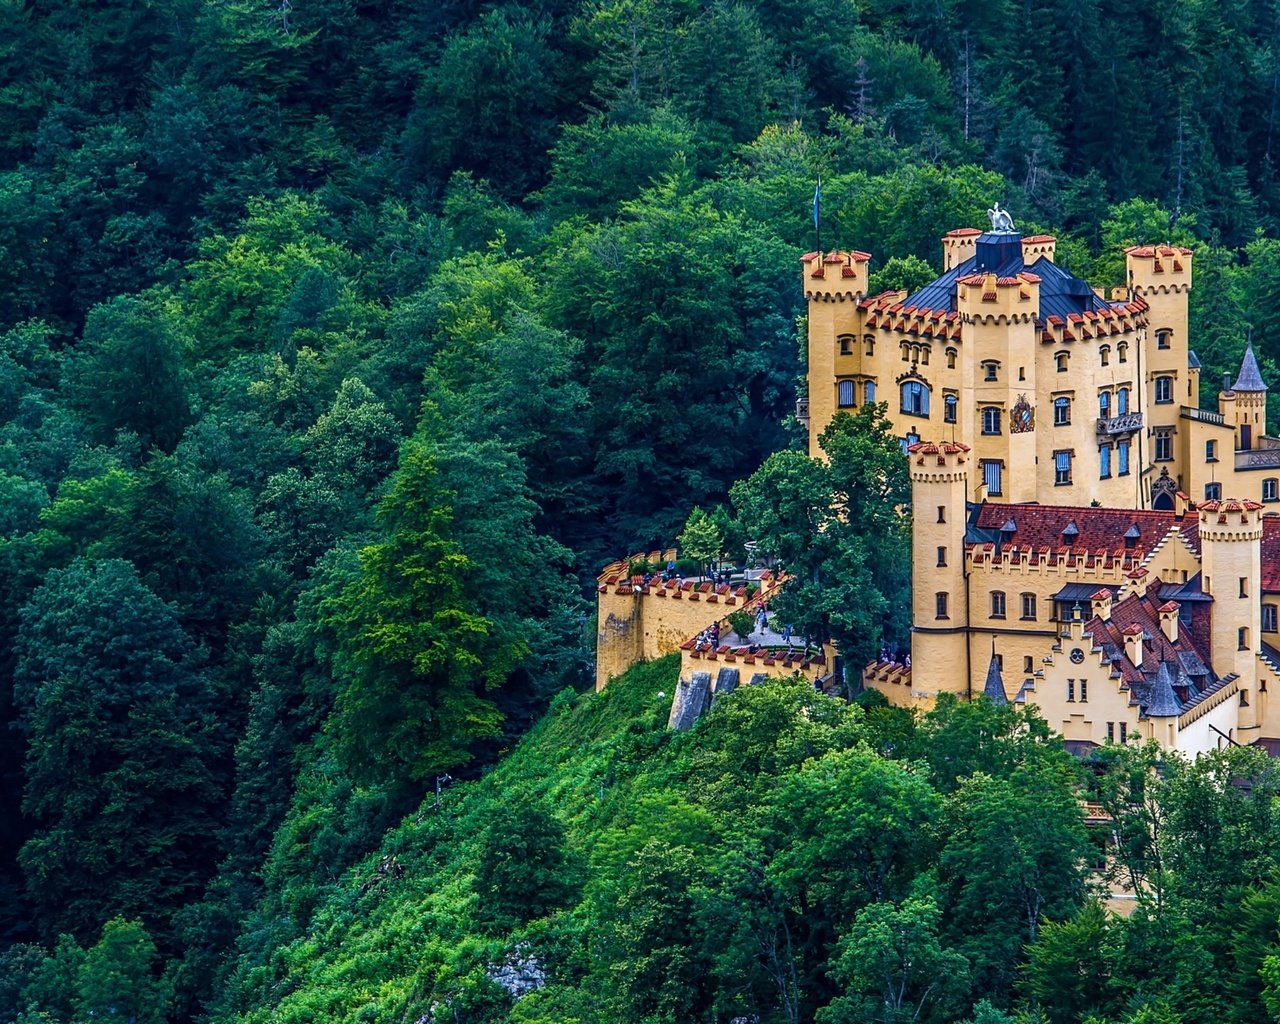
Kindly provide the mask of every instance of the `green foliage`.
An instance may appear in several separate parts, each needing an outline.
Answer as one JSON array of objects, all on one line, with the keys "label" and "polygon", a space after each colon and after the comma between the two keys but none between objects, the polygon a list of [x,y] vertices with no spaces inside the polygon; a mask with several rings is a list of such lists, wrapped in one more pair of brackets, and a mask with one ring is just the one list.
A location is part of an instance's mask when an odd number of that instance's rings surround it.
[{"label": "green foliage", "polygon": [[688,558],[693,560],[705,569],[720,558],[724,545],[723,535],[715,522],[700,508],[695,508],[690,514],[685,526],[678,539],[679,550]]}]

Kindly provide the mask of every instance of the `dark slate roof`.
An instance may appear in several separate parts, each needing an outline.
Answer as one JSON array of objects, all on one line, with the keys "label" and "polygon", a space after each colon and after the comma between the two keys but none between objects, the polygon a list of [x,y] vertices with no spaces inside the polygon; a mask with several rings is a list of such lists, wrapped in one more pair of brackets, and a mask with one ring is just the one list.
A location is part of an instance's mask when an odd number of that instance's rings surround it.
[{"label": "dark slate roof", "polygon": [[1173,691],[1172,680],[1167,663],[1161,661],[1153,681],[1146,711],[1147,717],[1176,717],[1182,713],[1182,706]]},{"label": "dark slate roof", "polygon": [[1191,369],[1202,369],[1202,364],[1194,350],[1188,350],[1188,367]]},{"label": "dark slate roof", "polygon": [[1264,392],[1268,390],[1262,376],[1250,341],[1246,347],[1240,370],[1232,390],[1247,392]]},{"label": "dark slate roof", "polygon": [[935,280],[906,298],[902,306],[953,312],[957,309],[957,280],[974,273],[994,273],[998,277],[1012,277],[1025,271],[1031,271],[1039,277],[1040,318],[1056,315],[1062,317],[1110,308],[1110,304],[1096,295],[1088,284],[1043,256],[1026,265],[1023,260],[1021,235],[1016,234],[987,232],[978,237],[974,256],[953,267]]},{"label": "dark slate roof", "polygon": [[1006,706],[1009,702],[1003,682],[997,658],[993,650],[984,687],[984,694],[994,704]]}]

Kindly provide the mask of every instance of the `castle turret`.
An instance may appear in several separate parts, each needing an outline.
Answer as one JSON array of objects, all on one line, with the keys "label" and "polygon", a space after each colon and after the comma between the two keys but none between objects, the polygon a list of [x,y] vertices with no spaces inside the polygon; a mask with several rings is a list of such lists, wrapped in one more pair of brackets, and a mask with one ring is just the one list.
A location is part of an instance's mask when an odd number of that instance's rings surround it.
[{"label": "castle turret", "polygon": [[[813,458],[822,455],[816,439],[841,406],[840,380],[860,373],[864,351],[858,305],[867,293],[870,255],[863,252],[836,251],[827,254],[812,252],[802,257],[803,286],[808,313],[808,396],[798,404],[797,418],[806,423],[809,433],[809,453]],[[854,395],[854,401],[863,401],[866,397]]]},{"label": "castle turret", "polygon": [[948,271],[973,256],[975,252],[977,238],[983,233],[977,229],[971,228],[961,228],[949,232],[942,237],[943,259],[943,271]]},{"label": "castle turret", "polygon": [[913,580],[912,675],[913,693],[931,698],[942,691],[970,696],[971,682],[967,637],[969,611],[965,572],[966,491],[968,484],[968,445],[951,442],[918,442],[909,448],[913,519],[912,546]]},{"label": "castle turret", "polygon": [[984,688],[984,695],[994,704],[1002,706],[1009,703],[1007,692],[1005,688],[996,652],[993,645],[992,652]]},{"label": "castle turret", "polygon": [[1255,440],[1265,432],[1266,417],[1267,387],[1263,379],[1250,341],[1247,345],[1236,381],[1219,395],[1219,408],[1227,423],[1235,428],[1235,446],[1237,451],[1247,451],[1253,449]]},{"label": "castle turret", "polygon": [[1213,670],[1219,677],[1234,673],[1245,679],[1253,678],[1254,653],[1260,643],[1260,607],[1258,590],[1261,579],[1262,504],[1250,500],[1224,499],[1199,505],[1199,535],[1202,555],[1203,591],[1213,597],[1211,661]]}]

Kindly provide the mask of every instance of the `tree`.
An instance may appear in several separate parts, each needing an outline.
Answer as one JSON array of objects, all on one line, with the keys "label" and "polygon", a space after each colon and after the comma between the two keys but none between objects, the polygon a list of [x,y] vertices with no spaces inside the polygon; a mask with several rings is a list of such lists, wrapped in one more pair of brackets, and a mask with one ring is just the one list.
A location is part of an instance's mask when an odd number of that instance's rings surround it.
[{"label": "tree", "polygon": [[1028,947],[1025,974],[1028,991],[1052,1024],[1070,1024],[1090,1014],[1108,1010],[1108,987],[1110,967],[1105,955],[1108,933],[1108,918],[1104,907],[1094,899],[1083,905],[1074,917],[1061,923],[1047,922],[1040,930],[1035,942]]},{"label": "tree", "polygon": [[453,541],[449,497],[439,484],[437,468],[423,441],[415,439],[405,443],[392,487],[378,509],[384,539],[360,551],[361,576],[323,610],[341,640],[337,665],[347,682],[339,694],[333,721],[341,761],[359,778],[409,785],[469,761],[471,744],[498,733],[501,716],[484,691],[500,682],[528,650],[523,638],[492,636],[492,622],[470,608],[465,596],[465,577],[473,565]]},{"label": "tree", "polygon": [[696,560],[707,572],[714,561],[719,559],[723,549],[723,536],[713,520],[700,508],[695,508],[690,514],[684,529],[677,540],[682,556]]},{"label": "tree", "polygon": [[751,478],[734,486],[731,496],[746,533],[758,543],[757,551],[775,557],[792,578],[772,604],[778,613],[807,634],[835,640],[854,676],[845,683],[856,687],[857,671],[878,654],[884,637],[905,637],[909,590],[909,523],[901,511],[907,500],[906,465],[882,404],[871,404],[851,415],[839,412],[818,439],[826,461],[811,460],[799,452],[781,452],[771,456]]},{"label": "tree", "polygon": [[86,937],[113,914],[124,914],[164,924],[177,906],[200,890],[215,859],[214,808],[221,795],[210,767],[220,753],[208,715],[210,697],[195,646],[180,627],[175,611],[144,586],[130,563],[110,559],[94,564],[80,560],[50,574],[21,611],[16,650],[14,697],[27,747],[24,810],[37,829],[19,854],[42,933],[51,936],[64,929]]},{"label": "tree", "polygon": [[845,992],[818,1012],[818,1024],[834,1024],[855,1019],[882,1024],[915,1024],[928,1008],[965,989],[968,965],[963,955],[943,947],[938,936],[940,911],[932,896],[908,896],[899,906],[886,902],[873,903],[862,911],[838,942],[828,970]]},{"label": "tree", "polygon": [[63,388],[87,420],[98,443],[112,443],[118,430],[135,432],[146,446],[154,445],[169,453],[173,450],[190,418],[184,357],[190,342],[182,336],[173,315],[133,297],[119,297],[90,311],[80,348],[66,364]]},{"label": "tree", "polygon": [[545,809],[533,803],[526,803],[491,813],[481,828],[473,883],[478,900],[476,915],[481,922],[500,933],[549,914],[570,902],[577,889],[576,866],[567,851],[564,826]]},{"label": "tree", "polygon": [[161,1024],[166,1018],[163,989],[156,972],[158,955],[156,947],[142,923],[116,917],[104,923],[100,940],[87,950],[78,971],[77,986],[77,1011],[81,1018],[111,1018],[116,1016],[142,1024]]}]

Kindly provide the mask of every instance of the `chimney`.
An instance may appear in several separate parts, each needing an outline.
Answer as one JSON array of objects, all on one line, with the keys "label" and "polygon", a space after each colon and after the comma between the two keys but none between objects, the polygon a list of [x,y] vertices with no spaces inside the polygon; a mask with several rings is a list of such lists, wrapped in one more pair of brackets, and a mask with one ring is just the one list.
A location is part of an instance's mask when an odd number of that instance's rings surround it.
[{"label": "chimney", "polygon": [[1168,601],[1159,607],[1160,620],[1162,631],[1170,642],[1174,644],[1178,643],[1179,627],[1179,604],[1173,601]]},{"label": "chimney", "polygon": [[1101,588],[1091,596],[1092,615],[1105,621],[1110,621],[1113,598],[1112,591],[1107,588]]},{"label": "chimney", "polygon": [[1143,647],[1143,637],[1144,631],[1140,625],[1134,623],[1127,627],[1123,631],[1126,654],[1134,667],[1140,669],[1142,665]]}]

